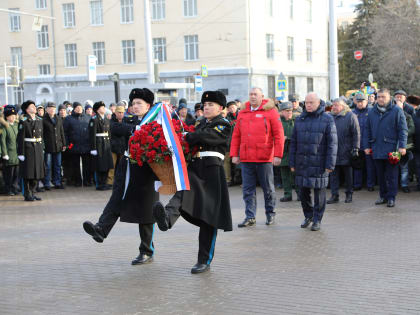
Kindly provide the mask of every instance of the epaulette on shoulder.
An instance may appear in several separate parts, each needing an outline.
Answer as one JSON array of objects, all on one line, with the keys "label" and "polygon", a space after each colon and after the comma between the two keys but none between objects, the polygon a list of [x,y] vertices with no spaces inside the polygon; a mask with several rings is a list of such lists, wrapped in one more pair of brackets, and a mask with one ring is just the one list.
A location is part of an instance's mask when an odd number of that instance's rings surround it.
[{"label": "epaulette on shoulder", "polygon": [[21,120],[22,121],[26,121],[27,119],[28,118],[24,116]]},{"label": "epaulette on shoulder", "polygon": [[225,118],[223,118],[224,121],[228,123],[229,123],[229,120]]}]

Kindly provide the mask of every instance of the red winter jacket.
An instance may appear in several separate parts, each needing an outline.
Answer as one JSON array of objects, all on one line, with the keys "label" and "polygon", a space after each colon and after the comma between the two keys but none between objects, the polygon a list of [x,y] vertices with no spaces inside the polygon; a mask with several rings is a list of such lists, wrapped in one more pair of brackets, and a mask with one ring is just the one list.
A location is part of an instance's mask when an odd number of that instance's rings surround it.
[{"label": "red winter jacket", "polygon": [[245,102],[245,109],[242,109],[239,113],[232,137],[230,153],[231,158],[239,156],[241,162],[273,162],[273,157],[277,157],[282,158],[283,154],[284,140],[284,133],[277,109],[276,109],[273,101],[264,99],[261,105],[256,111],[251,111],[249,102]]}]

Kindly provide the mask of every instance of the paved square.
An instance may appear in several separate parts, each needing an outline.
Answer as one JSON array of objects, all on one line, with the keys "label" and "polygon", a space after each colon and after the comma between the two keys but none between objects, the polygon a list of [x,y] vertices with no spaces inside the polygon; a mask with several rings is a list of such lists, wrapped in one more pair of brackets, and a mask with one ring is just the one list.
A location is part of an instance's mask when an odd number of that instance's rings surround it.
[{"label": "paved square", "polygon": [[[96,222],[110,193],[96,191],[91,188],[70,188],[42,193],[43,202],[22,202],[22,197],[0,197],[0,314],[258,314],[420,314],[420,193],[398,194],[396,208],[373,205],[378,193],[355,192],[353,204],[328,205],[321,232],[314,232],[299,227],[302,217],[300,203],[277,203],[276,225],[267,227],[265,221],[262,192],[258,189],[258,206],[257,227],[238,229],[237,225],[244,217],[240,187],[230,188],[234,225],[234,231],[227,233],[219,231],[214,260],[209,273],[194,276],[189,271],[196,261],[198,244],[198,229],[180,219],[172,230],[165,232],[157,231],[155,237],[155,262],[144,266],[131,266],[130,261],[138,255],[139,238],[137,225],[118,222],[104,244],[97,244],[82,230],[82,221],[89,219]],[[282,192],[278,190],[277,197],[281,197]]]}]

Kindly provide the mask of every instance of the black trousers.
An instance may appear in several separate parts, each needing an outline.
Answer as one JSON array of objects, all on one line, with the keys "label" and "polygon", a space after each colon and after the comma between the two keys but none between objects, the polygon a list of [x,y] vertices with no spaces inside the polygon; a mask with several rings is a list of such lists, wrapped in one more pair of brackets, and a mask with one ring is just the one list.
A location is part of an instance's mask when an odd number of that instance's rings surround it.
[{"label": "black trousers", "polygon": [[301,187],[300,192],[301,203],[305,218],[312,218],[313,222],[321,222],[325,211],[326,205],[326,188],[314,189],[314,202],[312,202],[311,193],[311,188]]},{"label": "black trousers", "polygon": [[349,165],[336,165],[334,171],[331,173],[330,178],[331,191],[332,195],[339,195],[340,178],[340,174],[342,171],[344,175],[346,191],[345,190],[346,195],[348,194],[352,194],[353,192],[353,170],[351,166]]},{"label": "black trousers", "polygon": [[[71,180],[74,184],[78,185],[90,183],[92,182],[92,160],[90,154],[80,154],[74,153],[70,155],[70,163],[72,172],[71,176]],[[82,171],[80,168],[80,159],[82,162]]]},{"label": "black trousers", "polygon": [[[197,262],[201,264],[206,264],[210,265],[212,261],[214,256],[215,244],[217,236],[217,229],[200,220],[192,219],[198,221],[200,229],[199,232],[199,245],[198,258]],[[171,229],[181,214],[181,210],[183,191],[178,191],[170,200],[168,204],[165,207],[168,216],[169,222],[169,226]],[[185,216],[187,215],[184,211],[181,215]]]},{"label": "black trousers", "polygon": [[102,172],[96,171],[95,174],[96,183],[96,187],[102,187],[106,186],[106,182],[108,177],[108,171]]},{"label": "black trousers", "polygon": [[24,179],[23,182],[23,194],[25,198],[30,198],[34,196],[35,190],[37,186],[38,182],[38,180],[34,179]]},{"label": "black trousers", "polygon": [[3,175],[5,183],[5,189],[6,193],[15,192],[15,194],[18,190],[18,173],[19,167],[18,165],[14,165],[12,166],[4,166],[3,169]]}]

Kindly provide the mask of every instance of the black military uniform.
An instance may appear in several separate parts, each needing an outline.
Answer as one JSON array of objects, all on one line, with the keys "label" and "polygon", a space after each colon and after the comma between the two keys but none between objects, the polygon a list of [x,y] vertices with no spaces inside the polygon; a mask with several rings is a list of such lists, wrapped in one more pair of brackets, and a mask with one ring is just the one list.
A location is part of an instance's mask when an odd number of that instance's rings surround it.
[{"label": "black military uniform", "polygon": [[[141,242],[139,249],[140,253],[137,258],[132,261],[132,265],[149,263],[153,260],[154,248],[153,241],[155,221],[152,212],[152,206],[159,199],[159,195],[154,188],[154,182],[158,180],[148,164],[146,163],[141,167],[136,163],[131,163],[126,153],[119,163],[115,174],[112,194],[99,219],[98,223],[94,224],[88,221],[84,222],[83,226],[86,232],[91,235],[95,241],[102,242],[108,235],[119,217],[121,222],[134,223],[138,223]],[[137,116],[129,116],[124,118],[123,122],[119,126],[119,131],[127,135],[127,140],[141,122]],[[130,94],[130,103],[136,98],[142,99],[149,104],[153,104],[154,95],[149,89],[133,89]],[[127,170],[129,173],[128,183],[126,183],[127,179]]]},{"label": "black military uniform", "polygon": [[24,182],[23,189],[23,193],[26,201],[42,200],[40,198],[34,195],[34,193],[38,180],[43,179],[45,174],[44,168],[43,147],[43,126],[42,119],[36,116],[32,119],[30,115],[24,111],[34,102],[28,100],[22,104],[21,109],[25,113],[19,123],[17,140],[18,150],[18,156],[21,161],[20,166],[20,172]]},{"label": "black military uniform", "polygon": [[[190,190],[177,192],[165,207],[158,201],[154,206],[154,215],[160,229],[164,231],[172,227],[177,219],[181,216],[192,224],[200,227],[198,261],[191,271],[193,273],[200,273],[208,270],[214,256],[214,252],[217,230],[232,231],[232,222],[228,188],[224,172],[223,161],[227,148],[231,127],[229,121],[219,115],[211,120],[203,119],[196,127],[195,132],[186,134],[186,139],[191,146],[199,145],[199,152],[188,166],[188,174],[190,182]],[[219,91],[208,91],[203,93],[202,104],[206,102],[214,102],[226,107],[226,97]]]},{"label": "black military uniform", "polygon": [[106,184],[106,182],[108,175],[108,171],[113,168],[113,163],[110,140],[110,121],[105,117],[101,117],[96,111],[101,107],[106,105],[102,101],[94,103],[93,109],[96,114],[91,120],[89,124],[89,133],[91,154],[94,156],[93,163],[95,169],[96,181],[96,190],[106,190],[112,188]]}]

